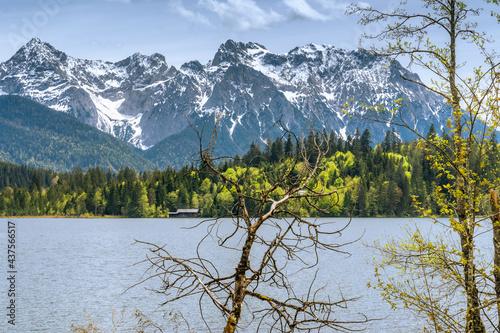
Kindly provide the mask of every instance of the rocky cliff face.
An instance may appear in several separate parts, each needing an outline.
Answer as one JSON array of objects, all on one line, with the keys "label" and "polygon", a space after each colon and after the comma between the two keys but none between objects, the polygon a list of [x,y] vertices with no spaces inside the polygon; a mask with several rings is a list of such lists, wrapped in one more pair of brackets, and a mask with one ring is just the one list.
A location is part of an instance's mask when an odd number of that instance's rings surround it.
[{"label": "rocky cliff face", "polygon": [[[164,57],[158,53],[148,56],[137,54],[115,63],[75,59],[37,39],[33,39],[8,60],[0,65],[0,93],[26,96],[49,107],[72,114],[83,121],[142,149],[150,148],[163,141],[170,142],[176,138],[190,139],[182,133],[190,130],[190,125],[201,126],[210,116],[221,115],[220,130],[228,153],[244,151],[252,141],[279,134],[279,128],[268,129],[279,119],[290,130],[301,131],[308,121],[344,136],[354,133],[356,128],[370,128],[375,141],[381,140],[389,126],[383,123],[359,122],[366,111],[365,105],[384,105],[389,108],[394,107],[396,99],[403,99],[408,121],[424,132],[432,122],[439,127],[448,116],[445,105],[439,97],[430,93],[417,84],[404,80],[402,76],[418,81],[418,76],[383,58],[378,58],[361,51],[346,51],[332,46],[311,44],[296,48],[285,54],[274,54],[261,45],[254,43],[243,44],[229,40],[219,48],[212,61],[205,65],[195,61],[188,62],[179,69],[168,66]],[[169,149],[164,142],[162,150]],[[350,106],[344,111],[346,102]]]}]

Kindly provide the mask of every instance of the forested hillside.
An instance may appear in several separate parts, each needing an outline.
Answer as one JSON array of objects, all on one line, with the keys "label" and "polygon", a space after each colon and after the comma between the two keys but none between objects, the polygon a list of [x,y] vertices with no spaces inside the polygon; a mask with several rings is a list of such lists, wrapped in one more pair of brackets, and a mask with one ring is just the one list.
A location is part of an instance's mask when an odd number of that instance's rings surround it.
[{"label": "forested hillside", "polygon": [[[0,168],[0,215],[9,216],[36,215],[85,216],[114,215],[132,217],[161,217],[180,208],[199,208],[202,216],[222,216],[234,205],[233,196],[222,185],[218,179],[194,166],[187,166],[179,170],[170,168],[163,171],[157,170],[138,173],[130,168],[123,168],[117,173],[99,168],[91,168],[84,172],[79,168],[67,173],[58,173],[1,163]],[[366,130],[362,133],[358,132],[344,140],[331,133],[322,133],[328,138],[329,148],[319,179],[329,188],[338,188],[338,198],[324,198],[318,203],[320,207],[328,209],[331,216],[396,216],[419,215],[412,205],[413,198],[422,203],[422,207],[438,214],[434,185],[446,186],[448,180],[437,173],[426,157],[432,148],[416,141],[402,143],[395,130],[386,132],[384,141],[372,148],[370,131]],[[254,142],[246,154],[240,158],[222,163],[220,167],[228,176],[249,172],[258,176],[248,190],[256,191],[260,188],[270,185],[266,174],[278,163],[286,163],[286,159],[293,158],[296,148],[289,136],[273,141],[269,138],[264,148]],[[494,166],[498,160],[498,145],[494,134],[490,140],[492,144],[487,154],[487,165],[482,169],[486,178],[494,177]],[[317,214],[298,201],[292,203],[301,215],[307,216]],[[427,136],[437,135],[432,126]],[[306,140],[314,140],[314,135],[310,134]],[[484,205],[488,199],[484,197]]]},{"label": "forested hillside", "polygon": [[71,115],[55,111],[29,99],[17,96],[0,96],[0,160],[32,167],[50,169],[61,171],[70,171],[77,166],[86,169],[92,167],[98,167],[118,171],[120,167],[128,166],[138,170],[146,170],[152,168],[153,164],[144,158],[130,146],[125,143],[82,122]]}]

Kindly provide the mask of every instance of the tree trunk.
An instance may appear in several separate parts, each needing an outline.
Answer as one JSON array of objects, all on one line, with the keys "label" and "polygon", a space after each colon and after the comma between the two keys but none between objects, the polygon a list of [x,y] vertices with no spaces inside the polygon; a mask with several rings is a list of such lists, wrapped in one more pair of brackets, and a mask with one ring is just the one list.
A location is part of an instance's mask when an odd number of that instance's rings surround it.
[{"label": "tree trunk", "polygon": [[498,319],[497,328],[500,332],[500,211],[498,203],[498,198],[497,194],[494,190],[490,190],[490,199],[492,214],[491,221],[492,219],[493,231],[494,257],[493,260],[494,264],[494,268],[493,273],[495,281],[495,291],[497,308],[498,314]]},{"label": "tree trunk", "polygon": [[238,323],[241,316],[241,312],[243,303],[245,297],[247,285],[246,272],[249,268],[249,257],[251,250],[253,244],[255,239],[255,232],[252,230],[250,230],[245,242],[240,260],[238,266],[236,267],[235,284],[235,288],[233,296],[233,300],[232,309],[230,315],[227,320],[223,333],[234,333]]},{"label": "tree trunk", "polygon": [[478,292],[475,279],[474,248],[474,244],[473,233],[474,227],[468,217],[466,205],[466,197],[473,194],[466,191],[464,175],[465,167],[463,159],[463,145],[461,114],[460,99],[458,88],[456,84],[456,28],[457,24],[456,9],[456,0],[451,0],[450,5],[450,57],[449,80],[451,92],[451,104],[453,112],[454,124],[454,134],[456,169],[456,185],[455,187],[457,203],[456,213],[462,229],[459,233],[461,242],[462,252],[462,257],[464,261],[464,280],[467,299],[466,328],[466,333],[481,333],[485,332],[485,327],[480,316]]},{"label": "tree trunk", "polygon": [[470,234],[470,229],[468,229],[460,235],[462,246],[462,257],[466,262],[464,266],[464,280],[467,297],[466,329],[466,333],[482,333],[486,332],[485,328],[480,315],[478,290],[476,285],[475,276],[475,269],[473,251],[473,240]]}]

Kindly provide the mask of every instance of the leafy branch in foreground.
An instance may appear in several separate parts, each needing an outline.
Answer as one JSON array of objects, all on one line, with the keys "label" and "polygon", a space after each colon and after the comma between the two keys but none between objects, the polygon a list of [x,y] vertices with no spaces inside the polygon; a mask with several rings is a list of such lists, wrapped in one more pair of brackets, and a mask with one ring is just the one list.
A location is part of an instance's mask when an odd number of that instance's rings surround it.
[{"label": "leafy branch in foreground", "polygon": [[[360,16],[360,24],[383,23],[386,27],[376,34],[364,37],[386,42],[386,47],[372,48],[376,54],[392,57],[406,57],[410,64],[423,68],[433,78],[429,84],[407,77],[402,78],[420,85],[442,97],[450,107],[451,117],[448,122],[447,138],[435,136],[426,137],[421,133],[416,133],[420,138],[420,144],[428,149],[428,160],[438,177],[446,181],[441,184],[435,184],[434,191],[439,213],[450,218],[445,223],[427,210],[422,210],[423,216],[428,216],[459,239],[458,246],[423,237],[419,231],[408,230],[408,237],[402,241],[377,247],[385,260],[380,263],[379,268],[394,267],[410,276],[400,283],[380,278],[378,286],[393,306],[400,304],[428,317],[429,323],[424,332],[486,332],[487,328],[498,332],[500,318],[490,311],[490,307],[496,303],[500,296],[492,287],[490,264],[481,262],[480,250],[476,245],[476,238],[487,229],[492,210],[482,201],[494,187],[498,186],[498,165],[490,166],[494,174],[484,178],[484,171],[487,167],[489,150],[497,150],[497,143],[492,138],[498,126],[498,93],[500,78],[497,68],[495,52],[488,47],[488,37],[477,29],[478,23],[471,19],[480,15],[481,9],[476,7],[478,2],[449,0],[421,0],[421,8],[409,6],[405,0],[394,11],[381,11],[372,7],[351,6],[349,12]],[[484,62],[484,68],[480,67],[470,71],[460,63],[462,45],[475,52]],[[491,4],[493,17],[499,18],[495,11],[498,1],[483,1],[484,5]],[[398,124],[411,130],[416,127],[399,120]],[[399,101],[401,108],[394,113],[400,114],[404,111],[405,101]],[[414,198],[417,205],[420,198]]]}]

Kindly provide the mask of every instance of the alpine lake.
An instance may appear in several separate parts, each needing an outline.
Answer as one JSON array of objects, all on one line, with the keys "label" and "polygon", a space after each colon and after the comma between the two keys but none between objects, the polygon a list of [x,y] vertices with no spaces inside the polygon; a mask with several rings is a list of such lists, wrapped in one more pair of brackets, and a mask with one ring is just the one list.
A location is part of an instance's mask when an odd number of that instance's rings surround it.
[{"label": "alpine lake", "polygon": [[[159,279],[132,287],[143,278],[148,265],[144,261],[149,251],[146,245],[133,243],[137,240],[164,246],[177,258],[195,257],[199,241],[206,235],[208,224],[197,225],[202,219],[132,219],[2,218],[1,222],[2,234],[0,244],[4,254],[3,277],[0,285],[3,314],[0,326],[11,332],[70,332],[72,324],[83,325],[89,317],[103,332],[112,332],[113,322],[124,321],[116,332],[125,332],[137,322],[134,313],[137,309],[170,332],[186,332],[188,322],[190,330],[198,332],[222,332],[224,321],[217,309],[208,300],[199,305],[199,296],[160,306],[166,300],[165,295],[152,292],[147,289],[161,287]],[[424,219],[392,218],[355,218],[335,242],[349,244],[340,249],[350,254],[321,251],[318,266],[310,270],[298,271],[291,262],[287,267],[289,280],[298,294],[306,293],[317,269],[315,286],[324,288],[319,292],[334,299],[347,298],[360,298],[334,313],[340,320],[359,319],[363,315],[373,320],[357,328],[365,328],[365,332],[415,332],[421,328],[421,322],[406,310],[394,310],[381,298],[380,291],[366,286],[369,282],[373,285],[376,280],[373,266],[374,250],[368,246],[378,239],[381,243],[390,238],[402,238],[405,225],[417,225],[422,230],[432,233],[440,227]],[[198,250],[218,267],[222,273],[233,271],[240,254],[218,246],[215,238],[207,237]],[[15,265],[9,268],[7,259],[8,225],[15,225]],[[240,323],[240,332],[255,332],[255,322],[251,323],[250,308],[243,308],[244,315]],[[343,228],[350,220],[345,218],[331,218],[324,221],[332,221],[331,230]],[[15,325],[8,324],[8,309],[11,299],[15,299]],[[8,279],[10,270],[15,272],[15,297],[9,297],[8,292],[11,283]],[[219,233],[231,233],[231,220],[221,223]],[[485,233],[480,239],[487,245],[491,235]],[[200,314],[200,305],[203,311],[203,319]]]}]

